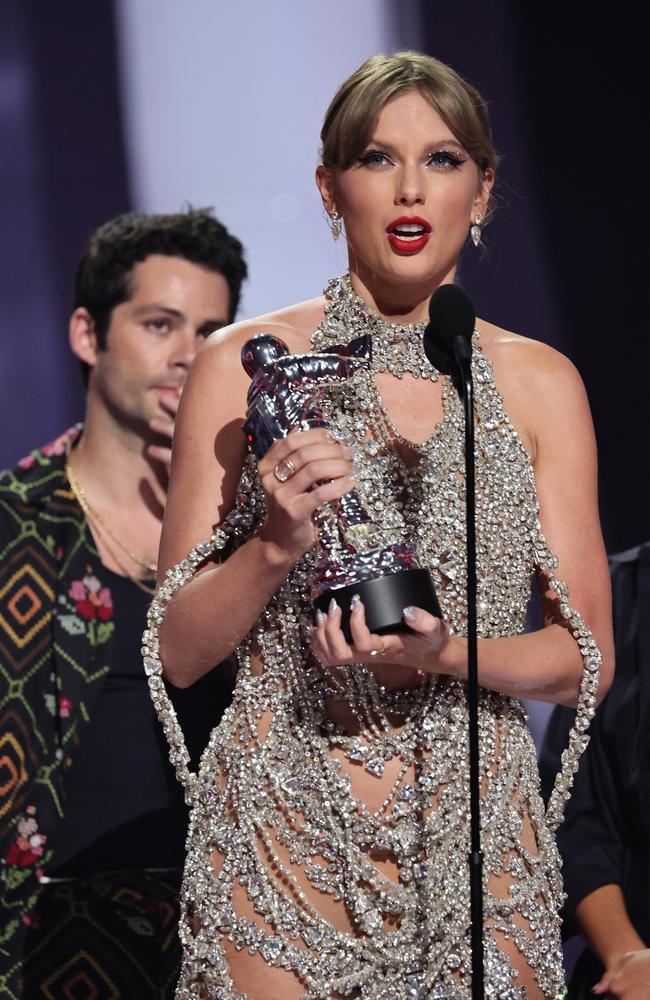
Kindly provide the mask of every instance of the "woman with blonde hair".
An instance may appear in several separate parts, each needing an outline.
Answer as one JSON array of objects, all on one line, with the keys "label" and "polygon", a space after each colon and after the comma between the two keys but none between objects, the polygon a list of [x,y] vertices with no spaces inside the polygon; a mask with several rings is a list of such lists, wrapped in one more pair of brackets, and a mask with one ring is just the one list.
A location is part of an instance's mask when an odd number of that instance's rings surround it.
[{"label": "woman with blonde hair", "polygon": [[[496,160],[484,101],[455,71],[426,55],[406,52],[370,58],[340,87],[325,117],[317,182],[335,239],[345,231],[350,273],[330,281],[323,296],[220,331],[202,348],[184,393],[175,434],[173,472],[160,552],[161,581],[145,638],[145,665],[178,771],[192,805],[181,931],[186,956],[177,996],[248,1000],[339,998],[468,1000],[472,973],[469,943],[466,540],[462,410],[453,383],[429,364],[421,346],[430,298],[441,285],[452,282],[465,242],[478,243],[490,212]],[[557,997],[564,988],[558,925],[563,886],[553,837],[596,701],[612,675],[608,574],[597,514],[593,430],[582,384],[571,364],[550,348],[478,320],[473,339],[477,468],[479,714],[486,995],[515,1000]],[[380,636],[367,629],[363,602],[356,596],[344,610],[335,599],[314,617],[310,591],[316,556],[314,517],[355,489],[385,543],[410,545],[433,576],[443,619],[415,606],[403,608],[403,628]],[[242,347],[258,332],[279,337],[293,354],[325,353],[364,334],[372,337],[372,359],[329,390],[328,426],[292,432],[272,445],[259,461],[247,452],[242,426],[249,380],[239,361]],[[160,677],[184,687],[233,654],[239,664],[234,703],[213,735],[197,776],[189,772],[183,740]],[[578,705],[577,723],[546,815],[539,795],[535,750],[519,697]],[[522,634],[532,579],[536,579],[544,607],[545,627]]]}]

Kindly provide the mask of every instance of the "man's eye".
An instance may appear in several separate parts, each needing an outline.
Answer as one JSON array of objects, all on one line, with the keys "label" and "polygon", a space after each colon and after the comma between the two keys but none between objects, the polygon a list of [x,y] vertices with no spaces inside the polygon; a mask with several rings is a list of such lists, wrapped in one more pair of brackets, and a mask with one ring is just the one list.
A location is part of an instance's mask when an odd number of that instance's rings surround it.
[{"label": "man's eye", "polygon": [[225,321],[223,322],[217,322],[201,328],[197,332],[197,337],[204,339],[208,337],[212,334],[224,328],[227,324]]},{"label": "man's eye", "polygon": [[160,333],[167,333],[170,329],[169,319],[163,318],[162,318],[148,320],[145,324],[147,328],[153,332]]}]

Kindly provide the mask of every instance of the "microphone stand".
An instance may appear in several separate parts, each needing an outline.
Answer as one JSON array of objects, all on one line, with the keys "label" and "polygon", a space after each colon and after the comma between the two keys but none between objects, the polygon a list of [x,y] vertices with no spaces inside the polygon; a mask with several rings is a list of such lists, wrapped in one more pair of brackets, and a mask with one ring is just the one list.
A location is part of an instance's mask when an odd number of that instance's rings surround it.
[{"label": "microphone stand", "polygon": [[455,338],[454,349],[460,378],[453,379],[464,404],[465,428],[466,526],[467,554],[467,627],[468,661],[467,689],[469,738],[470,842],[469,856],[472,976],[472,1000],[484,1000],[483,896],[482,887],[483,857],[480,840],[480,794],[478,704],[477,603],[475,496],[474,390],[471,366],[471,348],[467,351],[468,340],[458,343],[462,338]]}]

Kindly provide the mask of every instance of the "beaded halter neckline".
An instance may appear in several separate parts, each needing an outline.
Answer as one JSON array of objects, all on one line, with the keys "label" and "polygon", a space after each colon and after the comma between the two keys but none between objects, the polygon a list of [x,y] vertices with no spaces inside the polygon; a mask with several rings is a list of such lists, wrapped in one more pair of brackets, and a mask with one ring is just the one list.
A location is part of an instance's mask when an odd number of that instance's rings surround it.
[{"label": "beaded halter neckline", "polygon": [[361,334],[372,335],[373,349],[372,372],[388,372],[401,379],[407,372],[414,377],[437,381],[441,375],[430,363],[423,350],[423,336],[426,323],[392,323],[378,314],[353,290],[349,273],[332,279],[325,290],[326,305],[324,319],[313,336],[312,342],[315,349],[321,349],[334,344],[346,342]]}]

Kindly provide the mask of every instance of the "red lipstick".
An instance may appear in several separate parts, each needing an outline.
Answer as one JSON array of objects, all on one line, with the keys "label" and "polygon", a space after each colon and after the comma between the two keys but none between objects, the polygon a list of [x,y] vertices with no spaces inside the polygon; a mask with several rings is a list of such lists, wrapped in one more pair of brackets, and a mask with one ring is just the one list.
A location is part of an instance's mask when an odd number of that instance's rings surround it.
[{"label": "red lipstick", "polygon": [[393,249],[402,254],[414,254],[420,251],[427,243],[433,227],[424,219],[416,216],[410,217],[402,216],[392,221],[386,228],[388,239]]}]

